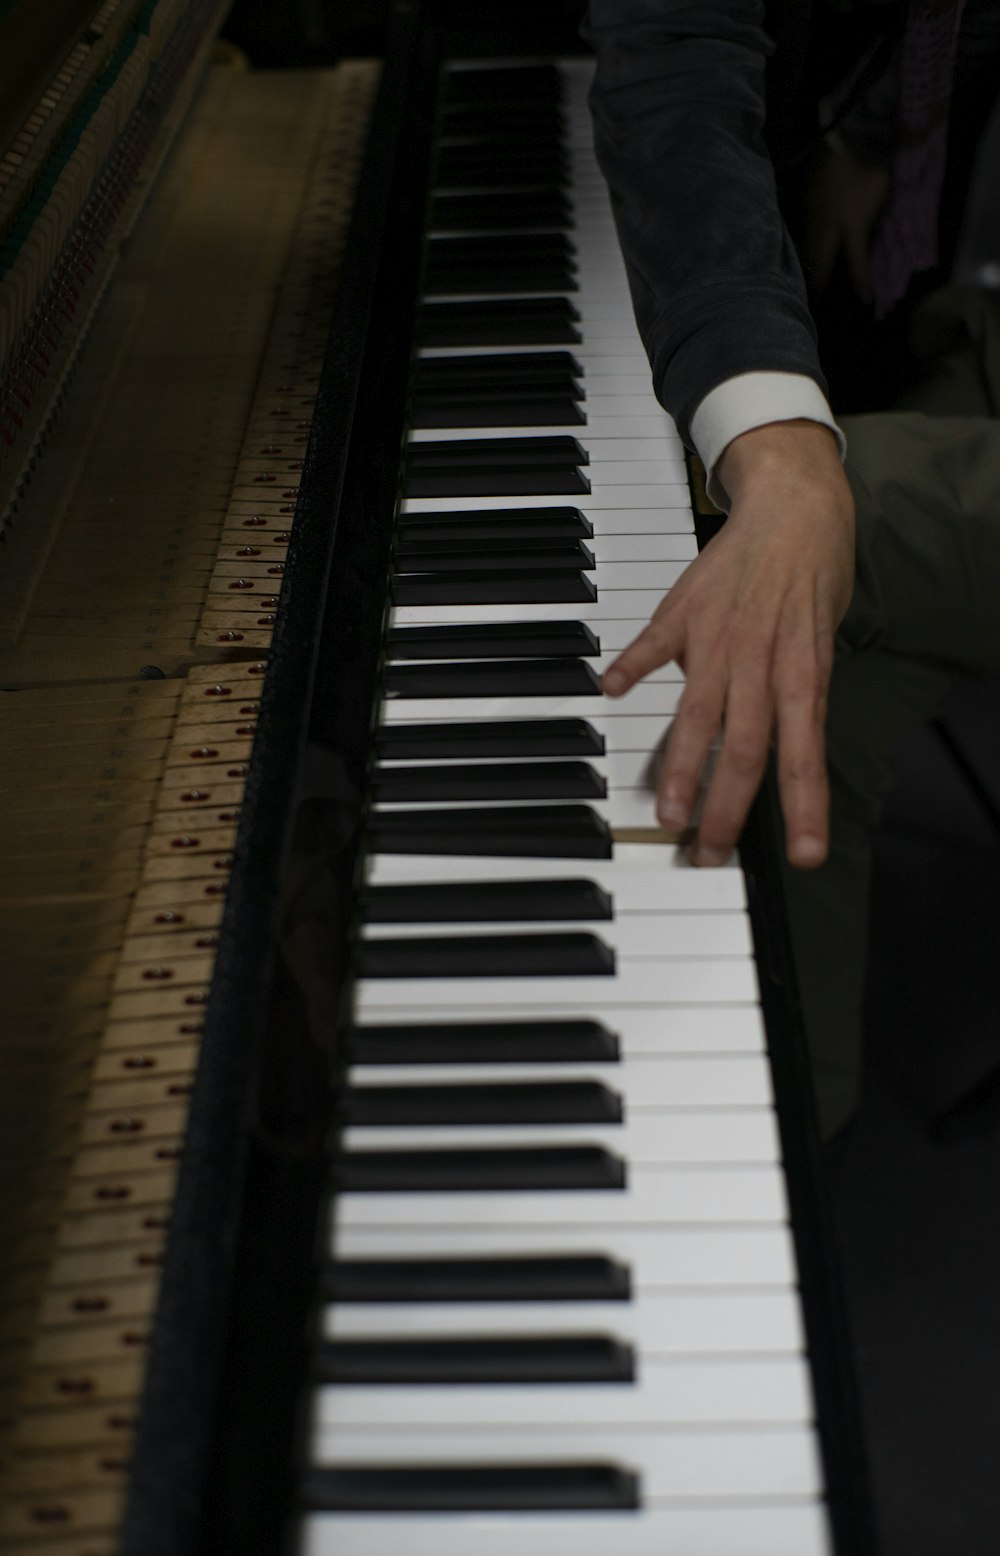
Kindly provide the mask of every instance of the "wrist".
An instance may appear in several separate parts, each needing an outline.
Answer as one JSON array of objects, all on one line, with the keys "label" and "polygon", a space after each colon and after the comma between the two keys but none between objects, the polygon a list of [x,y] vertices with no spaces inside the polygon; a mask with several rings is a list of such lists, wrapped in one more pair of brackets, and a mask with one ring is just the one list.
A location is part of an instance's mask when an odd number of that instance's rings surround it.
[{"label": "wrist", "polygon": [[726,446],[717,464],[717,471],[732,501],[736,503],[763,482],[785,483],[790,477],[822,481],[849,496],[849,487],[842,468],[840,447],[835,433],[824,424],[811,420],[796,419],[765,424],[739,435]]}]

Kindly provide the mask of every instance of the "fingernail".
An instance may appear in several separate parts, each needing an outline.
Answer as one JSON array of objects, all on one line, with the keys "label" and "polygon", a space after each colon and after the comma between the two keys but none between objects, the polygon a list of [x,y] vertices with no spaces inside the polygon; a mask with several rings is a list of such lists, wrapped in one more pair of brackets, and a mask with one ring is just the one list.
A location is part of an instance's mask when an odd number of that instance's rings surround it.
[{"label": "fingernail", "polygon": [[664,827],[683,828],[688,824],[690,808],[675,780],[669,780],[666,784],[657,808],[658,818]]},{"label": "fingernail", "polygon": [[807,835],[799,837],[790,844],[789,851],[790,862],[794,865],[803,868],[815,868],[824,862],[827,854],[826,844],[819,838]]},{"label": "fingernail", "polygon": [[728,857],[728,851],[710,847],[699,847],[694,851],[693,860],[696,866],[705,868],[718,867],[724,864]]},{"label": "fingernail", "polygon": [[615,696],[623,694],[627,688],[627,682],[624,673],[614,668],[612,668],[605,672],[602,682],[602,688],[605,694]]}]

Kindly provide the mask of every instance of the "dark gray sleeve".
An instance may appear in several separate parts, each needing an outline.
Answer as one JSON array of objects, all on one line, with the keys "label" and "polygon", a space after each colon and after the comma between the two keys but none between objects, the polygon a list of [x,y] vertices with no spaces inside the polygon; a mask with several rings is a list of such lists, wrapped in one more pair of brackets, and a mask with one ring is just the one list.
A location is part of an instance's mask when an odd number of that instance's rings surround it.
[{"label": "dark gray sleeve", "polygon": [[597,155],[610,187],[639,329],[651,361],[656,392],[688,440],[691,416],[705,395],[720,383],[745,372],[767,370],[806,374],[825,390],[800,268],[779,211],[772,165],[764,141],[764,69],[772,47],[763,28],[763,5],[751,0],[591,0],[585,32],[596,54],[597,72],[591,100]]}]

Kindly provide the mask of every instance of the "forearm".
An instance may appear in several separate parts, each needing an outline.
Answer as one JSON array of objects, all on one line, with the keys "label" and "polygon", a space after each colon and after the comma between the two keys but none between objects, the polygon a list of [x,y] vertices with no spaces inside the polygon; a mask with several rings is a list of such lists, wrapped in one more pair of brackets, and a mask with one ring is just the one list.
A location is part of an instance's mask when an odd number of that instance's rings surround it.
[{"label": "forearm", "polygon": [[592,102],[598,156],[610,186],[639,325],[652,365],[656,389],[687,439],[696,408],[715,385],[744,373],[765,370],[801,374],[823,385],[801,273],[778,209],[773,171],[764,142],[764,65],[770,46],[762,27],[762,7],[752,1],[691,4],[670,0],[591,0],[589,33],[598,63]]}]

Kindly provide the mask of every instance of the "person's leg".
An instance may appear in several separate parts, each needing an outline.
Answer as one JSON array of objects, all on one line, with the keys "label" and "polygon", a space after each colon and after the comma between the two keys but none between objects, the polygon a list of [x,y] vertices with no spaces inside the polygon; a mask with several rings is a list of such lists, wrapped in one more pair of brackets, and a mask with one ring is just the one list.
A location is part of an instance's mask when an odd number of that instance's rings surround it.
[{"label": "person's leg", "polygon": [[831,686],[827,736],[831,791],[831,847],[827,862],[818,871],[804,872],[784,865],[785,894],[821,1135],[831,1137],[849,1119],[857,1098],[861,1071],[862,1021],[867,945],[871,838],[893,779],[893,755],[907,732],[940,707],[954,678],[948,672],[883,653],[845,651],[839,655]]},{"label": "person's leg", "polygon": [[888,414],[844,420],[849,444],[848,469],[858,508],[858,576],[852,603],[840,633],[826,726],[832,800],[830,859],[819,872],[785,871],[791,929],[822,1133],[829,1137],[847,1120],[856,1099],[861,1059],[861,1012],[864,987],[871,835],[894,777],[894,756],[905,733],[938,708],[958,672],[1000,676],[1000,424],[974,418],[934,418],[911,414]]}]

